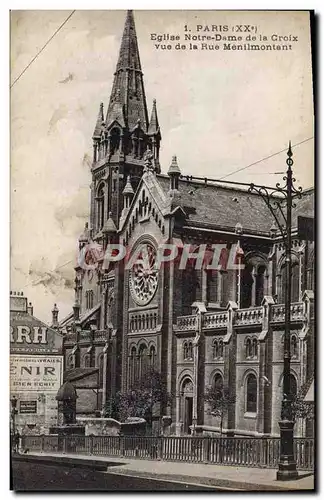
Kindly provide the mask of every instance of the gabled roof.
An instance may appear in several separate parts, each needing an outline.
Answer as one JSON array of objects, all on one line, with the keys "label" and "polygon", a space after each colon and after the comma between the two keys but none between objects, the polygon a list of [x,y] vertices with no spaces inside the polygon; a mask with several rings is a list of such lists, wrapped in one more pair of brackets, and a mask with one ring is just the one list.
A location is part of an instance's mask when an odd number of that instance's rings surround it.
[{"label": "gabled roof", "polygon": [[155,202],[162,212],[166,208],[166,204],[168,199],[155,173],[148,171],[143,174],[141,178],[131,202],[128,213],[119,230],[119,232],[122,232],[132,214],[133,208],[136,204],[138,200],[139,195],[144,185],[147,192],[151,195]]},{"label": "gabled roof", "polygon": [[[179,183],[178,190],[180,194],[181,205],[187,214],[187,220],[190,225],[204,226],[208,225],[211,227],[215,226],[227,229],[234,229],[237,223],[242,224],[243,232],[248,231],[255,233],[262,233],[268,235],[273,222],[273,218],[263,199],[257,195],[244,190],[220,185],[212,185],[197,181],[188,181],[180,178]],[[313,190],[305,192],[301,200],[295,200],[297,207],[293,211],[293,226],[297,226],[297,215],[309,215],[313,214]],[[167,196],[170,187],[170,180],[168,176],[159,174],[157,177],[158,181]]]}]

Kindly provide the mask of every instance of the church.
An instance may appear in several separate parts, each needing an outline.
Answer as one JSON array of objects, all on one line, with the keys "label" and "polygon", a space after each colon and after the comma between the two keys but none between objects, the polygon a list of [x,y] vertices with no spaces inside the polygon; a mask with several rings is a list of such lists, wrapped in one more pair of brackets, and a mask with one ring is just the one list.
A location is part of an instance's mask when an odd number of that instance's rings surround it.
[{"label": "church", "polygon": [[[126,391],[152,367],[160,373],[172,398],[171,405],[159,407],[159,417],[169,416],[170,432],[177,435],[190,434],[193,430],[212,435],[221,431],[227,435],[256,436],[278,436],[282,393],[283,363],[283,341],[285,321],[285,264],[282,238],[263,199],[247,190],[216,181],[189,176],[175,156],[162,168],[167,174],[161,173],[160,148],[163,144],[156,100],[148,111],[133,12],[128,10],[108,107],[100,103],[93,134],[90,216],[79,239],[80,258],[75,269],[75,302],[71,314],[58,323],[56,307],[52,326],[63,334],[64,378],[74,384],[78,392],[77,415],[100,416],[103,407],[117,391]],[[314,189],[308,189],[293,207],[292,226],[291,385],[291,392],[313,402],[314,366],[314,242],[301,239],[297,231],[297,216],[314,217]],[[239,250],[236,257],[245,266],[220,266],[196,265],[201,249],[211,250],[215,244],[222,244],[226,256],[233,247]],[[222,421],[210,412],[204,398],[207,387],[226,387],[232,399]],[[178,254],[190,248],[186,265],[182,268],[177,257],[157,266],[159,246],[175,241]],[[123,247],[127,258],[104,263],[105,250],[118,244]],[[295,436],[312,435],[309,422],[300,420],[295,426]],[[125,265],[142,252],[145,248],[146,266],[137,258],[132,266]]]}]

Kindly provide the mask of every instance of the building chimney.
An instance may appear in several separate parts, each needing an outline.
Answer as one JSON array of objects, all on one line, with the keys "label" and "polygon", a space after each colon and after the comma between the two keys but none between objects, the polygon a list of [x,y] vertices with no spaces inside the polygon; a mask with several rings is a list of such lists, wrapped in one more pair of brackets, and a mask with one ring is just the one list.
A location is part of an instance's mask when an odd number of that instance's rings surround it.
[{"label": "building chimney", "polygon": [[32,316],[33,316],[33,306],[31,302],[29,302],[27,308],[27,313]]},{"label": "building chimney", "polygon": [[54,328],[57,328],[58,326],[58,317],[59,309],[57,308],[57,304],[55,303],[53,308],[52,311],[52,325],[50,325]]}]

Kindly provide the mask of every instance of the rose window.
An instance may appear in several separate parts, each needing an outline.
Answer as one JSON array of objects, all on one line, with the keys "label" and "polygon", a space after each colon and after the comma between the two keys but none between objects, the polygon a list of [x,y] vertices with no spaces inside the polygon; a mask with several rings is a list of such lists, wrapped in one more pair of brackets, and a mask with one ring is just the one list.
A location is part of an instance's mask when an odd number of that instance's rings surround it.
[{"label": "rose window", "polygon": [[156,250],[151,244],[144,244],[138,253],[130,274],[130,290],[133,298],[138,305],[146,305],[151,301],[156,291],[158,284],[158,271],[156,263]]}]

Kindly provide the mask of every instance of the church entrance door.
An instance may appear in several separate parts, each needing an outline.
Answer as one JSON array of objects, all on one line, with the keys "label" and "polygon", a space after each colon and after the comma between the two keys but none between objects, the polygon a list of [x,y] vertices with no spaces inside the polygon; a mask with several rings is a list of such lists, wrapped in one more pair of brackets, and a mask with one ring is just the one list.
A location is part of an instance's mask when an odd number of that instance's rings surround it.
[{"label": "church entrance door", "polygon": [[192,425],[193,409],[193,397],[185,397],[185,407],[184,426],[184,433],[189,434],[191,433],[190,426]]}]

